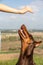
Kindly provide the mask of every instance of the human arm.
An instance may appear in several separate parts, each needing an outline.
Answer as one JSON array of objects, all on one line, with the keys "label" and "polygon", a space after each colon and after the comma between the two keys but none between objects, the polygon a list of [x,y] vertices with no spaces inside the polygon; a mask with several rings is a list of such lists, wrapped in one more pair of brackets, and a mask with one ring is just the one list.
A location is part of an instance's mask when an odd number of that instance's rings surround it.
[{"label": "human arm", "polygon": [[24,13],[28,12],[32,13],[33,12],[31,8],[26,6],[26,7],[23,8],[19,10],[14,8],[12,8],[3,4],[0,4],[0,11],[9,13],[20,14],[26,14]]}]

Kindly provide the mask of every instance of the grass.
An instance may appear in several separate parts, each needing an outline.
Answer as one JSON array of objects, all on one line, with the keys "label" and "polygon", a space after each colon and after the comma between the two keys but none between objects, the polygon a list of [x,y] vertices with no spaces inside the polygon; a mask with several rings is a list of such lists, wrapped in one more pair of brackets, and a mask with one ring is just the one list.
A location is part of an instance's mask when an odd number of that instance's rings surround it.
[{"label": "grass", "polygon": [[[40,55],[35,54],[34,56],[34,60],[36,64],[37,65],[43,65],[43,57]],[[0,65],[16,65],[17,61],[17,59],[13,59],[15,60],[4,61],[0,61]]]},{"label": "grass", "polygon": [[7,54],[16,53],[12,51],[13,52],[8,52],[0,51],[0,54]]},{"label": "grass", "polygon": [[39,55],[36,55],[35,53],[34,58],[36,65],[43,65],[43,56]]},{"label": "grass", "polygon": [[[17,34],[16,36],[17,32],[13,33],[9,33],[11,32],[7,33],[5,32],[4,34],[2,31],[2,35],[1,44],[2,42],[1,47],[1,51],[8,51],[9,54],[10,51],[13,52],[11,51],[16,52],[20,52],[17,50],[21,50],[20,49],[21,44],[20,39],[18,35]],[[37,36],[37,34],[40,32],[36,32],[38,33],[34,35],[33,33],[33,36],[35,40],[42,40],[42,45],[41,43],[40,47],[37,48],[43,49],[43,34]]]},{"label": "grass", "polygon": [[0,65],[16,65],[17,59],[13,59],[15,60],[3,61],[4,62],[0,61]]},{"label": "grass", "polygon": [[[0,52],[0,54],[5,54],[8,53],[9,54],[9,53],[19,52],[18,49],[20,49],[20,41],[19,41],[20,40],[19,37],[9,36],[10,37],[6,36],[6,34],[2,34],[2,37],[4,36],[5,38],[2,38],[2,51],[3,51],[4,48],[6,51],[8,51],[8,52]],[[38,55],[36,54],[34,55],[34,61],[35,61],[36,65],[43,65],[43,55]],[[17,58],[12,60],[8,60],[8,61],[0,61],[0,65],[16,65],[17,62]],[[37,39],[39,40],[40,39],[40,40],[43,40],[43,35],[39,37],[36,36],[33,36],[36,41]],[[43,41],[40,47],[37,48],[43,49]],[[6,50],[8,48],[8,50]],[[13,51],[15,51],[13,52]],[[9,47],[9,48],[8,47]],[[16,50],[17,50],[17,51]],[[10,51],[10,52],[9,52]]]}]

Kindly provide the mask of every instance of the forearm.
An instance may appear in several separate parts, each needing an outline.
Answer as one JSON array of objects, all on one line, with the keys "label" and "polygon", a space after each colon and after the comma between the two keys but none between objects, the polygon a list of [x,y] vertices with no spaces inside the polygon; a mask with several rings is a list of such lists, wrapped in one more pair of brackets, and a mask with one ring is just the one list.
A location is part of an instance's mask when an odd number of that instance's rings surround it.
[{"label": "forearm", "polygon": [[1,4],[0,5],[0,11],[11,13],[16,13],[17,11],[17,10],[8,6]]},{"label": "forearm", "polygon": [[29,10],[25,7],[23,9],[19,10],[18,10],[14,8],[12,8],[8,6],[1,4],[0,5],[0,11],[11,13],[18,14],[23,14],[27,12],[31,12],[33,11]]}]

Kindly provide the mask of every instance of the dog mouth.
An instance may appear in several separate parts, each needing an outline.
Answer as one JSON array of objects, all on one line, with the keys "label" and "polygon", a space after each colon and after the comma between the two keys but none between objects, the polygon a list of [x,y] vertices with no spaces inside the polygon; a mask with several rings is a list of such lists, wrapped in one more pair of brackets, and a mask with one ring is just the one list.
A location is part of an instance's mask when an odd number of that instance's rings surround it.
[{"label": "dog mouth", "polygon": [[18,31],[19,36],[21,36],[23,38],[28,38],[29,36],[29,34],[27,30],[25,25],[22,25]]},{"label": "dog mouth", "polygon": [[24,38],[25,36],[25,35],[23,31],[24,30],[20,28],[20,31],[23,36]]}]

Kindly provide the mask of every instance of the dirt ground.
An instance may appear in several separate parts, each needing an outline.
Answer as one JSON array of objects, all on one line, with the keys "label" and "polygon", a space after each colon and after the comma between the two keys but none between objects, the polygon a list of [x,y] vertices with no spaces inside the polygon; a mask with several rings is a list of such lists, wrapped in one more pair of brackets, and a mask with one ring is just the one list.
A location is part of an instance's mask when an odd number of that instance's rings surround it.
[{"label": "dirt ground", "polygon": [[[0,54],[0,61],[1,61],[4,60],[2,61],[6,60],[10,60],[14,59],[19,58],[19,53],[11,53],[9,54]],[[43,50],[41,50],[35,49],[34,52],[35,53],[43,56]]]},{"label": "dirt ground", "polygon": [[11,60],[15,58],[18,58],[19,57],[19,53],[13,53],[9,54],[0,54],[0,61],[1,61],[4,60],[2,61],[7,60]]}]

